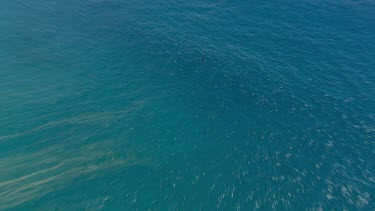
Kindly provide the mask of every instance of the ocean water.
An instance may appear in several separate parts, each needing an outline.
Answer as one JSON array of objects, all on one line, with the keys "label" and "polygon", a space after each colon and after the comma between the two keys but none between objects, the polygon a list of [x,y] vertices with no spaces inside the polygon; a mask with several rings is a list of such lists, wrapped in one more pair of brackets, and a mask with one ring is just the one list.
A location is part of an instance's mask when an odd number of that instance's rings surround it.
[{"label": "ocean water", "polygon": [[272,210],[375,210],[375,2],[363,0],[287,0],[283,1],[169,0],[13,0],[0,3],[0,210]]}]

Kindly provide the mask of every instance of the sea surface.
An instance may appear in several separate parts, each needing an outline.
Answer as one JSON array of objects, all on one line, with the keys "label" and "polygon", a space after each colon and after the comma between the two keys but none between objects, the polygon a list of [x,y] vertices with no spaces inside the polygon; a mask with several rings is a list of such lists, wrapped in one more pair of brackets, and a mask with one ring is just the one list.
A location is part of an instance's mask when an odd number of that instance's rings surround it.
[{"label": "sea surface", "polygon": [[375,2],[370,0],[263,0],[211,0],[3,0],[0,7],[0,210],[256,210],[375,210]]}]

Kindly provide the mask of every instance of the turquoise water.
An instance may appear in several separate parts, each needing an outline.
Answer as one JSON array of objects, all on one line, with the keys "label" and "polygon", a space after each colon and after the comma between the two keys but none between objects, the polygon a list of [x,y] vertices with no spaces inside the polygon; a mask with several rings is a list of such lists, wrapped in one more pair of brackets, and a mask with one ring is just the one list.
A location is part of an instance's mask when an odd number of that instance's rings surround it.
[{"label": "turquoise water", "polygon": [[302,0],[269,1],[117,0],[41,0],[37,1],[14,0],[1,2],[0,10],[0,210],[202,210],[320,210],[375,210],[375,5],[374,1]]}]

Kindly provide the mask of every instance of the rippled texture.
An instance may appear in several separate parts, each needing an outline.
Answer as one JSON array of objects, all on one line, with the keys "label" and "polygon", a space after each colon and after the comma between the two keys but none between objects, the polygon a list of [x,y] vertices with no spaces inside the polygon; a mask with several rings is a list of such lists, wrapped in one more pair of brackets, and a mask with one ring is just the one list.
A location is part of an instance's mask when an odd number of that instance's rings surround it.
[{"label": "rippled texture", "polygon": [[41,0],[37,1],[14,0],[1,2],[0,10],[0,209],[29,210],[74,210],[93,209],[116,210],[250,210],[255,209],[300,210],[304,209],[353,210],[359,209],[374,210],[375,184],[375,5],[373,1],[299,0],[274,1],[112,0]]}]

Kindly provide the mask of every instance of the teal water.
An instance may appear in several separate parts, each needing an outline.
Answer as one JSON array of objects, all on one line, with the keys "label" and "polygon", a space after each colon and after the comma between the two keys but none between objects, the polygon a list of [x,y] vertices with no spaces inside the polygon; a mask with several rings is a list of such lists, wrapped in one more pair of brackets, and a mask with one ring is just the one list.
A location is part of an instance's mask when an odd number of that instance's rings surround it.
[{"label": "teal water", "polygon": [[14,0],[1,2],[0,10],[0,210],[254,210],[375,210],[375,5],[374,1],[304,0],[267,1],[119,0],[41,0],[37,1]]}]

